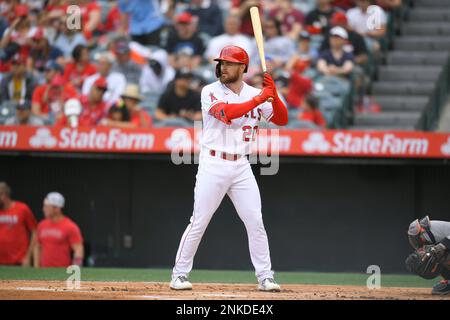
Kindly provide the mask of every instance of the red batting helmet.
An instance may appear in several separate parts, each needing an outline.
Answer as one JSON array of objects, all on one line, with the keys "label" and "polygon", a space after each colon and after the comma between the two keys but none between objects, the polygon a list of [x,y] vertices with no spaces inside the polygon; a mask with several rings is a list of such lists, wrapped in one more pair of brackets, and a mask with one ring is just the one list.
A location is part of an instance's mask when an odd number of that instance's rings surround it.
[{"label": "red batting helmet", "polygon": [[220,61],[226,61],[245,64],[246,66],[244,72],[247,72],[249,63],[249,57],[247,53],[243,48],[236,46],[231,45],[223,48],[220,53],[220,56],[213,60],[219,62],[216,67],[216,76],[220,78]]}]

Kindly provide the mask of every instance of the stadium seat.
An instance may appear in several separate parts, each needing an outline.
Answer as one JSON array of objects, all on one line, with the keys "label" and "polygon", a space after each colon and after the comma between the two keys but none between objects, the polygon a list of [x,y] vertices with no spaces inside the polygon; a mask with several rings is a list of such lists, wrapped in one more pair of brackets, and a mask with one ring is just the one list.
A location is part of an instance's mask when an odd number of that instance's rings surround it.
[{"label": "stadium seat", "polygon": [[154,125],[156,127],[192,127],[192,123],[187,120],[186,119],[177,117],[178,118],[170,118],[160,121],[156,122]]},{"label": "stadium seat", "polygon": [[347,80],[342,78],[331,76],[323,76],[325,77],[321,77],[315,81],[315,89],[319,91],[322,90],[330,93],[335,96],[343,96],[349,93],[350,91],[350,85],[351,87],[350,81]]},{"label": "stadium seat", "polygon": [[294,121],[289,121],[288,126],[287,124],[286,128],[291,129],[312,129],[310,130],[322,129],[313,123],[308,121],[300,120],[292,120]]},{"label": "stadium seat", "polygon": [[153,115],[157,107],[157,106],[160,96],[159,94],[150,92],[151,93],[148,93],[144,94],[144,99],[141,103],[141,106],[148,112],[152,115]]},{"label": "stadium seat", "polygon": [[0,124],[3,124],[6,120],[7,119],[15,115],[15,103],[11,101],[4,101],[0,106]]},{"label": "stadium seat", "polygon": [[302,13],[306,15],[316,7],[316,0],[293,0],[293,6],[297,9],[301,11]]}]

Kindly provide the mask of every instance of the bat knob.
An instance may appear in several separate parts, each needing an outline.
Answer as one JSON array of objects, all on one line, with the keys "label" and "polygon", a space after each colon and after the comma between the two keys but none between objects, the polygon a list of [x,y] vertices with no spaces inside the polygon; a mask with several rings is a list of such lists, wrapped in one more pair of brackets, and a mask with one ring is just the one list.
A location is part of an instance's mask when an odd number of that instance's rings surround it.
[{"label": "bat knob", "polygon": [[267,99],[267,102],[272,103],[274,99],[271,97]]}]

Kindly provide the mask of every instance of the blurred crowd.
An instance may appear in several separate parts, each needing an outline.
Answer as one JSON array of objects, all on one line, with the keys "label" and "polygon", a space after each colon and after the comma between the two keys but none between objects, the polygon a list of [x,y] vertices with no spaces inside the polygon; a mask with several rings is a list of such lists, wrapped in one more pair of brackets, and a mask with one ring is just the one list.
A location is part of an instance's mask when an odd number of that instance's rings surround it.
[{"label": "blurred crowd", "polygon": [[[262,75],[248,8],[255,5],[260,8],[268,69],[275,80],[279,91],[295,118],[318,127],[330,126],[329,119],[325,119],[321,112],[321,99],[317,95],[317,77],[334,78],[344,83],[348,82],[356,93],[352,101],[355,106],[362,105],[368,84],[373,76],[373,67],[382,57],[390,11],[401,6],[401,0],[239,0],[222,1],[212,0],[115,0],[111,1],[63,0],[0,0],[0,122],[7,125],[106,126],[129,128],[143,128],[155,126],[188,126],[201,118],[200,91],[205,84],[215,81],[213,60],[224,46],[232,44],[240,46],[248,52],[251,61],[245,81],[258,87],[262,82]],[[74,113],[78,116],[75,122],[71,120]]]}]

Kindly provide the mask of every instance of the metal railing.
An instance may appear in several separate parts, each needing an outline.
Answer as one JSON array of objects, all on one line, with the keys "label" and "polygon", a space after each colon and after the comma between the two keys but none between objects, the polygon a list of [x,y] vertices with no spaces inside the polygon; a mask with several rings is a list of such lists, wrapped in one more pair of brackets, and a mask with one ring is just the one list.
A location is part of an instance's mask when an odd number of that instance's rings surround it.
[{"label": "metal railing", "polygon": [[446,104],[450,91],[450,52],[437,81],[434,89],[430,95],[430,98],[427,105],[420,118],[416,126],[416,130],[431,131],[436,129],[438,121],[442,112],[442,110]]}]

